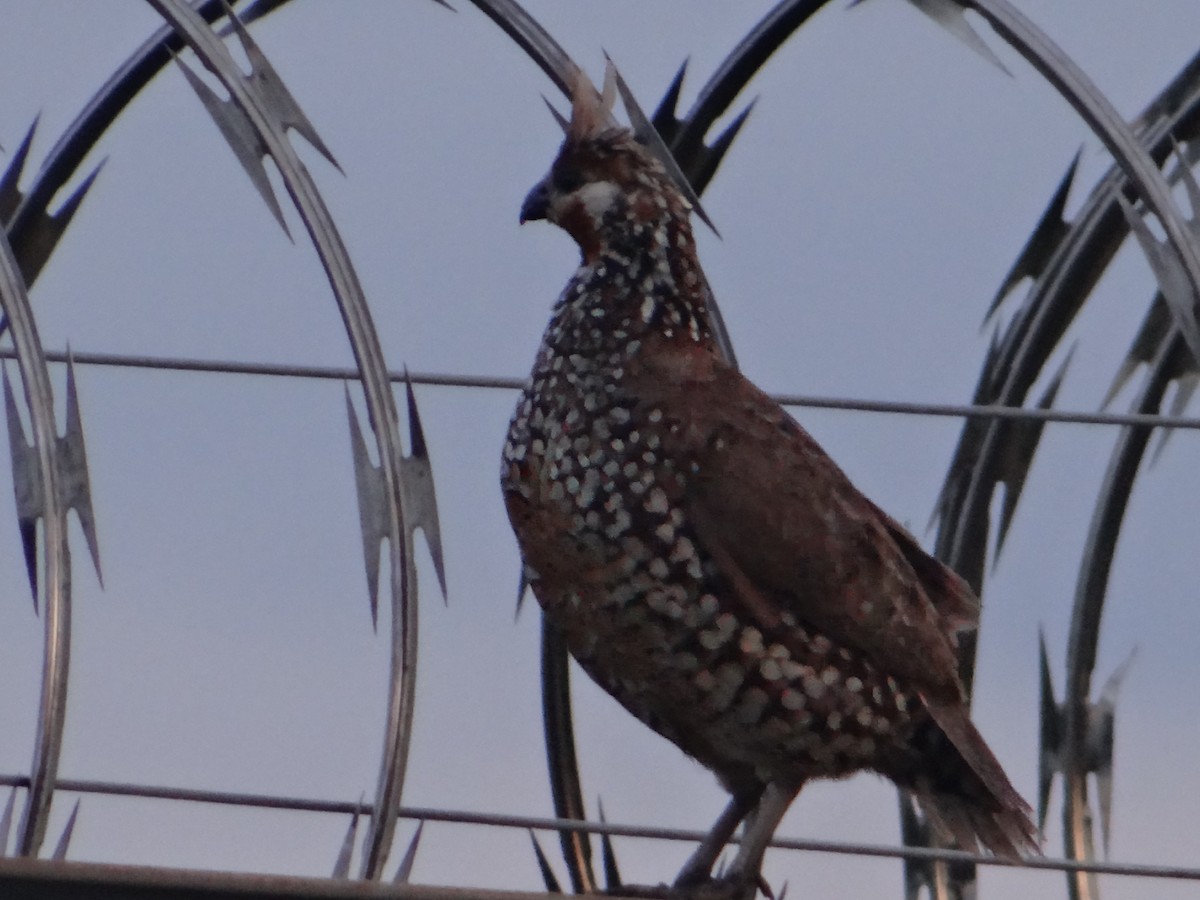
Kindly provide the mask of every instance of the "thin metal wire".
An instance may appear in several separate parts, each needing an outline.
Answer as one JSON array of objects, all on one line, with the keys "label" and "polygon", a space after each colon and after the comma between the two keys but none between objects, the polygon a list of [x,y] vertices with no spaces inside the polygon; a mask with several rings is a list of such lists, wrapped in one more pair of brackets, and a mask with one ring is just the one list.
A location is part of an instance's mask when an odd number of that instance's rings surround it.
[{"label": "thin metal wire", "polygon": [[[938,860],[1023,869],[1081,872],[1118,876],[1200,881],[1200,868],[1195,867],[1091,861],[1087,862],[1056,858],[1031,858],[1016,862],[952,850],[802,839],[776,838],[770,846],[780,849],[884,858]],[[371,814],[371,807],[355,802],[155,786],[89,780],[59,779],[56,785],[59,791],[154,799],[178,800],[260,808],[346,814]],[[673,828],[419,807],[402,807],[399,812],[401,818],[459,824],[554,831],[564,830],[622,837],[695,842],[705,838],[705,832]],[[0,785],[23,788],[28,786],[28,776],[0,775]]]},{"label": "thin metal wire", "polygon": [[[782,405],[808,408],[967,419],[1001,419],[1085,425],[1158,427],[1200,431],[1200,417],[1171,416],[1152,414],[1091,412],[987,405],[953,404],[874,400],[777,393],[772,397]],[[84,365],[222,374],[238,374],[330,380],[358,380],[358,370],[348,367],[277,364],[71,351],[76,365]],[[524,388],[523,378],[445,373],[409,372],[408,376],[415,385],[514,390]],[[47,351],[46,357],[50,362],[66,363],[68,353]],[[388,371],[391,382],[402,383],[406,377],[404,371]],[[0,349],[0,359],[14,357],[12,349]]]}]

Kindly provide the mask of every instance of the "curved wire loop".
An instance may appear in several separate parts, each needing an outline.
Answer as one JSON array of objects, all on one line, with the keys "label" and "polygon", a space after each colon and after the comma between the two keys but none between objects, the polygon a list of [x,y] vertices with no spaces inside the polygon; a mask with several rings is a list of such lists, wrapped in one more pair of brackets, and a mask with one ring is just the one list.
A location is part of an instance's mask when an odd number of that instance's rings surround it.
[{"label": "curved wire loop", "polygon": [[[1149,373],[1134,410],[1157,412],[1167,384],[1197,372],[1195,332],[1196,290],[1190,260],[1197,254],[1194,227],[1182,216],[1170,195],[1167,180],[1190,179],[1184,163],[1167,179],[1158,171],[1176,139],[1193,140],[1200,115],[1200,55],[1195,57],[1139,118],[1127,126],[1072,63],[1002,0],[960,4],[975,8],[1061,92],[1112,152],[1115,162],[1069,226],[1062,214],[1075,166],[1071,166],[1035,232],[992,303],[991,316],[1010,289],[1026,275],[1035,279],[1028,297],[986,359],[976,391],[976,402],[1020,405],[1132,227],[1136,230],[1162,290],[1109,395],[1109,400],[1140,362],[1149,364]],[[1057,769],[1064,775],[1064,846],[1069,859],[1095,859],[1086,783],[1088,772],[1097,772],[1101,789],[1100,822],[1107,847],[1111,804],[1113,705],[1121,671],[1110,680],[1099,703],[1091,703],[1089,696],[1110,565],[1126,505],[1151,432],[1147,428],[1127,427],[1119,438],[1100,492],[1080,565],[1068,642],[1066,698],[1061,707],[1055,702],[1044,655],[1038,815],[1044,820],[1050,780]],[[938,503],[938,551],[978,587],[982,586],[990,528],[988,507],[999,483],[1007,485],[995,543],[999,553],[1041,433],[1020,434],[998,422],[974,423],[965,426]],[[1146,241],[1148,233],[1128,208],[1126,197],[1140,197],[1169,235],[1166,246]],[[1072,897],[1095,897],[1097,888],[1090,873],[1069,873],[1067,886]],[[1040,405],[1052,403],[1061,369]]]},{"label": "curved wire loop", "polygon": [[[12,328],[34,435],[34,447],[27,446],[12,390],[4,375],[5,400],[22,538],[36,609],[38,598],[36,521],[44,520],[46,618],[42,686],[28,799],[18,830],[17,853],[35,856],[43,843],[58,770],[69,680],[70,618],[70,578],[69,551],[60,518],[75,508],[98,576],[101,572],[73,367],[68,356],[67,385],[67,432],[47,444],[47,435],[53,435],[53,404],[48,379],[34,375],[45,368],[46,358],[38,340],[27,293],[57,245],[99,171],[99,166],[88,175],[53,215],[48,209],[52,198],[65,185],[114,119],[183,44],[168,27],[157,30],[103,85],[53,146],[28,189],[22,192],[17,185],[28,158],[35,126],[31,127],[0,180],[0,220],[8,266],[1,280],[0,333]],[[197,13],[209,22],[225,14],[225,6],[218,0],[196,2]],[[258,16],[287,0],[260,0]],[[61,837],[56,854],[65,853],[70,827]],[[52,461],[42,459],[44,444]]]},{"label": "curved wire loop", "polygon": [[378,575],[370,567],[374,542],[374,562],[378,561],[378,542],[387,537],[392,608],[390,680],[385,733],[371,826],[364,842],[362,877],[380,878],[391,847],[406,770],[411,736],[417,660],[417,600],[412,529],[422,528],[444,591],[444,576],[431,473],[415,417],[415,402],[409,389],[413,455],[404,457],[399,436],[399,416],[387,376],[383,353],[360,282],[328,210],[285,133],[293,128],[332,162],[332,158],[267,60],[231,13],[230,22],[252,64],[251,75],[243,75],[219,37],[181,0],[148,0],[228,91],[229,101],[217,99],[185,66],[184,71],[282,226],[286,227],[262,169],[262,156],[270,155],[316,249],[335,295],[361,376],[369,422],[374,432],[378,466],[364,466],[362,456],[355,456],[360,502],[363,523],[369,582],[374,586]]},{"label": "curved wire loop", "polygon": [[[53,397],[47,364],[17,259],[5,235],[0,234],[0,304],[10,324],[33,437],[32,447],[27,446],[6,372],[3,378],[10,443],[14,452],[14,475],[18,512],[24,531],[33,528],[40,517],[43,524],[44,575],[41,584],[44,605],[45,631],[42,681],[28,795],[17,833],[17,854],[35,856],[43,843],[58,770],[65,718],[70,649],[71,596],[70,559],[66,528],[67,499],[63,442],[56,433]],[[35,602],[38,586],[34,582]]]}]

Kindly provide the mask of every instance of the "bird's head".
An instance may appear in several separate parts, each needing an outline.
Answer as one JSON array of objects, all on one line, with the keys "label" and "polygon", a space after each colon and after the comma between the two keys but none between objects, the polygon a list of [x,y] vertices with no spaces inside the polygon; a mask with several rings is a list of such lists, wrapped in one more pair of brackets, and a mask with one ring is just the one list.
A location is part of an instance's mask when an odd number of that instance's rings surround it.
[{"label": "bird's head", "polygon": [[665,234],[664,224],[672,219],[690,231],[688,217],[691,207],[657,158],[637,140],[632,131],[617,124],[612,111],[615,87],[610,76],[602,95],[581,71],[573,87],[571,120],[565,126],[566,136],[548,174],[528,193],[521,207],[520,222],[545,219],[566,230],[579,245],[585,262],[591,262],[607,248]]}]

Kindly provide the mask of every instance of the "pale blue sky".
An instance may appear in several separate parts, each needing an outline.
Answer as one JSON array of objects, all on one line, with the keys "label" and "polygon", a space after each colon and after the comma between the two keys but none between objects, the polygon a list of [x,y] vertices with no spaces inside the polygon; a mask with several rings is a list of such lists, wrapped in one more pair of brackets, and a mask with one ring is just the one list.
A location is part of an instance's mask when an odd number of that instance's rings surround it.
[{"label": "pale blue sky", "polygon": [[[370,628],[342,385],[326,382],[80,368],[78,378],[107,590],[99,591],[75,528],[76,629],[63,776],[352,800],[372,793],[384,711],[387,646]],[[1021,60],[989,36],[1014,78],[985,64],[900,0],[878,0],[847,11],[832,3],[775,57],[742,100],[762,99],[704,200],[724,239],[701,234],[701,254],[746,372],[769,390],[878,399],[967,402],[989,337],[978,327],[987,304],[1079,145],[1086,148],[1071,211],[1109,161],[1070,110]],[[463,1],[456,15],[427,2],[309,2],[254,25],[254,34],[342,165],[346,178],[302,148],[355,260],[392,368],[514,376],[526,374],[550,306],[576,262],[569,238],[544,224],[517,227],[519,200],[550,163],[560,137],[539,96],[553,87],[492,24]],[[129,109],[95,153],[105,168],[32,296],[47,348],[346,366],[350,350],[314,252],[284,238],[179,72],[168,69]],[[451,599],[443,607],[424,557],[419,704],[406,804],[549,815],[540,723],[536,610],[511,622],[518,564],[495,479],[512,392],[426,388],[417,390],[437,480]],[[1197,864],[1192,809],[1200,800],[1192,753],[1200,710],[1190,637],[1200,626],[1194,594],[1196,434],[1180,433],[1138,487],[1116,561],[1097,679],[1141,647],[1119,705],[1113,857],[1123,861]],[[1115,434],[1104,428],[1050,425],[998,571],[988,584],[975,709],[980,726],[1026,798],[1036,801],[1037,628],[1044,625],[1059,685],[1073,585],[1088,518]],[[324,875],[335,859],[345,819],[86,796],[72,858]],[[145,3],[8,2],[0,46],[0,139],[10,153],[35,115],[43,114],[32,165],[156,21]],[[682,59],[692,58],[683,104],[770,3],[529,3],[529,8],[581,64],[598,74],[607,49],[644,105],[653,107]],[[610,820],[706,829],[724,801],[712,778],[577,678],[577,720],[588,803],[600,793]],[[1200,5],[1184,0],[1129,5],[1111,0],[1026,0],[1018,5],[1070,51],[1125,115],[1134,116],[1196,50]],[[797,414],[871,497],[922,534],[960,427],[952,420],[800,410]],[[7,487],[0,490],[0,773],[29,765],[43,623],[32,615]],[[1084,319],[1060,407],[1096,409],[1148,303],[1153,280],[1135,247],[1122,252]],[[524,832],[430,825],[414,877],[436,883],[537,889],[538,877]],[[807,788],[779,833],[891,844],[898,839],[893,790],[877,778]],[[898,895],[897,862],[774,853],[767,875],[814,896]],[[623,872],[632,882],[670,879],[690,847],[618,841]],[[1061,897],[1060,875],[983,872],[984,891]],[[1105,898],[1190,895],[1193,887],[1109,879]],[[1060,853],[1055,804],[1047,850]],[[56,803],[55,835],[73,797]]]}]

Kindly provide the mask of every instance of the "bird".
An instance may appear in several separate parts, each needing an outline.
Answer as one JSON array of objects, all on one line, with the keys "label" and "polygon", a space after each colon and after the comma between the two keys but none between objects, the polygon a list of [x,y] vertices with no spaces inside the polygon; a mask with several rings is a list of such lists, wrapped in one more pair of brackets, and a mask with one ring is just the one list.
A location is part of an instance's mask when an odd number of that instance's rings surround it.
[{"label": "bird", "polygon": [[[558,299],[508,429],[501,462],[501,489],[523,562],[523,578],[583,670],[634,716],[712,771],[730,795],[729,804],[673,882],[675,891],[724,882],[738,896],[754,896],[767,844],[804,783],[870,771],[886,777],[914,797],[937,832],[964,850],[985,849],[1008,860],[1039,852],[1030,810],[971,721],[957,662],[958,636],[978,627],[979,601],[962,577],[923,550],[915,538],[860,491],[802,425],[728,361],[714,335],[709,286],[698,259],[687,193],[656,154],[614,118],[611,69],[602,93],[580,71],[571,87],[571,115],[550,172],[529,191],[520,209],[520,223],[543,219],[565,230],[580,248],[580,264]],[[736,856],[718,879],[712,867],[739,825],[744,826]]]}]

